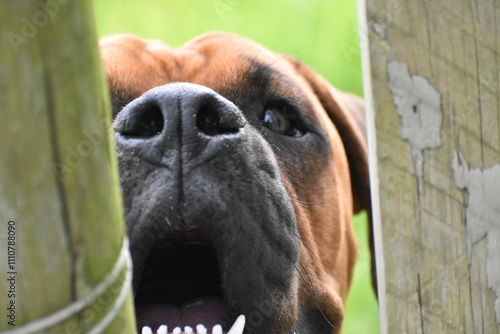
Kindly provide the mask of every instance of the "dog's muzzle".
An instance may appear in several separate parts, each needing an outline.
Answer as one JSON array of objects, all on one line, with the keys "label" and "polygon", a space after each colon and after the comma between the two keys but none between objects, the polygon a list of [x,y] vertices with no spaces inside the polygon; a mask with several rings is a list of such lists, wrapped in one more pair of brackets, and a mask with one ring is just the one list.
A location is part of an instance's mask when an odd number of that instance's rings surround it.
[{"label": "dog's muzzle", "polygon": [[263,320],[254,324],[255,330],[264,331],[278,323],[285,327],[292,317],[281,319],[282,315],[295,314],[297,296],[290,297],[297,284],[295,268],[298,257],[296,222],[288,194],[282,183],[278,165],[271,148],[255,128],[249,124],[238,107],[233,103],[209,88],[191,83],[173,83],[150,90],[127,105],[118,115],[114,122],[115,141],[119,165],[126,220],[134,266],[134,285],[136,310],[139,328],[146,325],[156,328],[162,324],[175,327],[194,327],[201,323],[211,328],[219,323],[222,333],[228,333],[231,323],[241,314],[254,314],[264,307],[266,311],[259,315]]}]

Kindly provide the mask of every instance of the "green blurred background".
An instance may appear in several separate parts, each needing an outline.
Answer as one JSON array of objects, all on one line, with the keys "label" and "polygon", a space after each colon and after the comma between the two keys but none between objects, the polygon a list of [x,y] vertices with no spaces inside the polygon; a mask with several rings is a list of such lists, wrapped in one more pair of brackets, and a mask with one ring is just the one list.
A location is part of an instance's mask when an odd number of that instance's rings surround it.
[{"label": "green blurred background", "polygon": [[[133,33],[149,39],[160,39],[175,47],[204,32],[214,30],[234,32],[252,39],[275,51],[291,54],[309,65],[322,75],[331,83],[338,88],[362,95],[362,83],[361,66],[357,27],[356,0],[274,0],[150,0],[146,1],[134,0],[94,0],[96,5],[96,14],[99,34],[103,36],[119,33]],[[366,215],[356,216],[354,223],[360,248],[359,260],[355,270],[355,275],[346,308],[344,334],[368,333],[379,334],[378,308],[370,282],[369,255],[367,243]]]}]

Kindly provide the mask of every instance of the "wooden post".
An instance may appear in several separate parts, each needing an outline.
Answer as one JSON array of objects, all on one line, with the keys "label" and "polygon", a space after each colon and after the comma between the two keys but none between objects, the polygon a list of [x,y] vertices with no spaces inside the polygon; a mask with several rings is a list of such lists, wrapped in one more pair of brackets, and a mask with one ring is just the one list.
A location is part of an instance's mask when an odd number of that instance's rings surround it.
[{"label": "wooden post", "polygon": [[500,333],[500,34],[500,7],[497,1],[359,0],[365,79],[365,94],[368,105],[376,242],[382,333],[409,334]]},{"label": "wooden post", "polygon": [[92,1],[50,0],[28,0],[24,1],[1,1],[0,7],[0,276],[0,333],[135,333],[135,324],[129,283],[130,270],[116,166],[109,130],[111,117],[107,90],[98,52]]}]

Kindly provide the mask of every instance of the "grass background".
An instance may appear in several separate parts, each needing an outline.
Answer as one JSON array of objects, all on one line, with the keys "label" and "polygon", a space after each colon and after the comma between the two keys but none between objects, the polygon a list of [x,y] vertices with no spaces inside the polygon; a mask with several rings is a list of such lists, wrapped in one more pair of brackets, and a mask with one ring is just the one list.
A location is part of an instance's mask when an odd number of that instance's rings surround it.
[{"label": "grass background", "polygon": [[[338,88],[362,95],[362,83],[360,57],[358,42],[356,4],[356,0],[251,0],[150,0],[146,1],[134,0],[94,0],[99,34],[103,36],[118,33],[133,33],[149,39],[160,39],[175,47],[204,32],[214,30],[234,32],[252,39],[275,51],[292,54],[312,67]],[[379,333],[379,325],[377,304],[370,283],[369,254],[367,243],[366,215],[360,215],[355,218],[354,223],[360,247],[359,261],[356,267],[354,280],[346,307],[346,315],[344,333],[349,334],[365,333],[375,334]]]}]

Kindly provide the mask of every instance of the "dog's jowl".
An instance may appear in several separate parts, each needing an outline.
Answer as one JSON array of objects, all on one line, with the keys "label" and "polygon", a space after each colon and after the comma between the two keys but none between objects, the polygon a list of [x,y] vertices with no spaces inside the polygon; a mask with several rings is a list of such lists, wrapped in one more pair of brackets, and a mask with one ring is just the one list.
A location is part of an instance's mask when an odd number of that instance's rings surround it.
[{"label": "dog's jowl", "polygon": [[[138,330],[147,326],[160,333],[183,332],[301,334],[340,333],[346,298],[356,257],[356,244],[351,223],[352,214],[369,207],[368,172],[364,128],[364,109],[360,99],[332,88],[325,80],[297,60],[271,52],[248,40],[231,34],[213,33],[203,35],[175,50],[158,41],[147,41],[128,35],[108,37],[101,41],[101,51],[108,77],[115,117],[113,126],[126,219],[134,266],[134,291]],[[242,316],[231,329],[240,314],[246,317],[245,330],[241,330]]]}]

